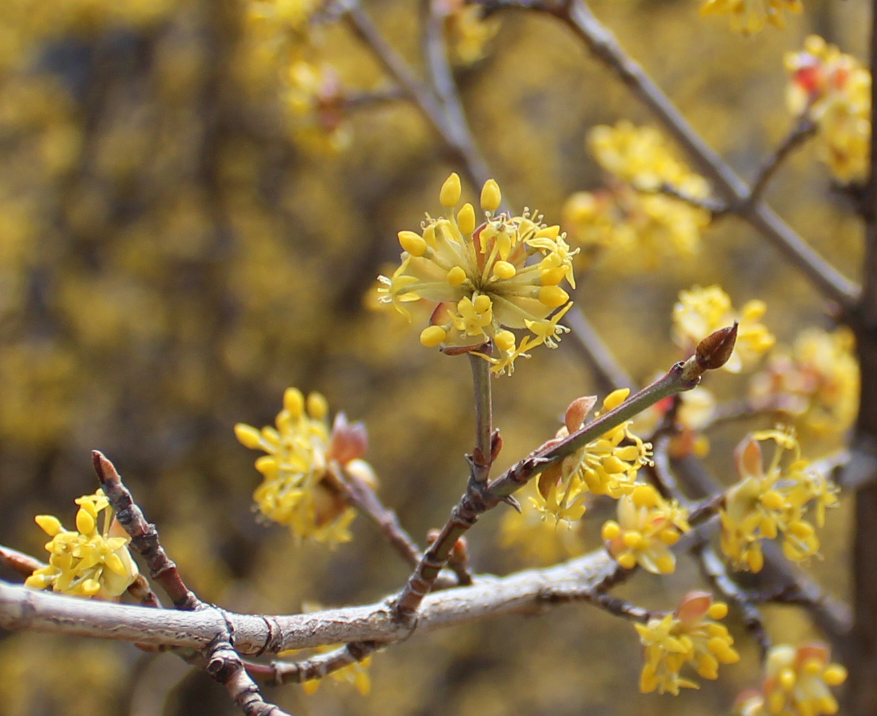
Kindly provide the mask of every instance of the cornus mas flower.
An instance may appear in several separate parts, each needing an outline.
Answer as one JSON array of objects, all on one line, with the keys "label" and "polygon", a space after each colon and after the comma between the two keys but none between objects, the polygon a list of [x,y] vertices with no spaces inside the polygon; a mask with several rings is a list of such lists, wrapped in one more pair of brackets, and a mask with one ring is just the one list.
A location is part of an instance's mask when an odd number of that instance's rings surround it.
[{"label": "cornus mas flower", "polygon": [[838,712],[838,703],[829,688],[841,685],[847,679],[847,671],[842,665],[830,662],[830,648],[824,644],[812,643],[795,648],[789,645],[778,645],[771,648],[767,656],[765,678],[761,691],[749,694],[743,694],[735,710],[741,716],[811,716],[832,715]]},{"label": "cornus mas flower", "polygon": [[[759,572],[763,566],[761,539],[774,539],[783,534],[783,554],[792,561],[801,561],[817,553],[819,545],[814,526],[807,518],[810,508],[814,509],[816,526],[824,526],[825,509],[837,506],[837,488],[818,472],[808,469],[809,463],[800,457],[800,448],[792,430],[775,429],[753,433],[740,443],[735,452],[736,465],[741,481],[727,492],[724,507],[720,512],[722,550],[738,568]],[[765,467],[760,442],[775,442],[774,455]]]},{"label": "cornus mas flower", "polygon": [[689,528],[686,510],[674,502],[666,502],[652,485],[638,484],[631,494],[621,497],[618,502],[617,511],[618,522],[609,520],[603,525],[602,534],[608,552],[624,568],[631,569],[637,565],[654,574],[669,574],[675,570],[675,556],[670,549]]},{"label": "cornus mas flower", "polygon": [[[434,219],[428,216],[420,233],[399,231],[399,240],[403,250],[401,264],[392,277],[379,276],[381,303],[394,305],[403,314],[410,317],[403,304],[423,299],[437,304],[428,327],[421,334],[421,342],[428,347],[442,346],[460,352],[476,352],[491,363],[494,373],[512,372],[515,359],[542,343],[553,349],[567,329],[558,322],[573,304],[560,284],[565,280],[573,287],[572,259],[576,251],[571,251],[558,227],[543,225],[541,216],[527,212],[518,217],[496,212],[501,202],[500,188],[493,180],[486,182],[481,193],[481,207],[485,214],[485,222],[478,224],[473,206],[467,203],[457,210],[462,195],[458,174],[452,174],[441,189],[440,200],[450,217]],[[515,334],[510,329],[524,329],[529,332],[518,346]]]},{"label": "cornus mas flower", "polygon": [[364,426],[360,423],[350,425],[343,413],[337,414],[331,434],[327,423],[328,406],[324,397],[318,393],[308,394],[307,401],[299,390],[290,387],[284,394],[283,409],[276,418],[276,428],[267,426],[259,430],[246,424],[237,424],[234,431],[238,439],[247,448],[263,450],[268,454],[256,460],[255,467],[264,476],[264,481],[253,493],[258,511],[269,520],[289,526],[293,534],[300,538],[311,538],[319,542],[333,544],[349,541],[348,527],[356,512],[345,503],[339,487],[346,475],[373,485],[375,478],[372,468],[360,458],[366,453],[367,439]]},{"label": "cornus mas flower", "polygon": [[719,328],[738,322],[738,331],[735,347],[731,357],[722,367],[729,372],[737,373],[752,364],[775,344],[775,338],[759,320],[766,311],[766,306],[762,301],[754,300],[747,302],[739,313],[734,310],[729,297],[718,285],[705,288],[696,287],[688,291],[681,291],[673,310],[673,330],[674,342],[688,354],[692,354],[699,341]]},{"label": "cornus mas flower", "polygon": [[[51,515],[37,515],[34,520],[53,539],[44,546],[50,554],[49,565],[35,571],[25,582],[26,586],[41,589],[51,587],[54,591],[78,596],[113,599],[124,593],[139,574],[127,548],[129,538],[119,527],[114,527],[113,512],[102,491],[98,490],[95,494],[82,496],[74,501],[80,506],[76,516],[76,530],[66,530],[58,519]],[[99,531],[98,524],[101,519],[103,523]],[[120,535],[110,536],[116,530]]]},{"label": "cornus mas flower", "polygon": [[680,676],[681,669],[688,663],[700,677],[713,680],[717,678],[719,663],[730,664],[739,662],[739,654],[732,648],[733,640],[726,627],[713,620],[725,618],[728,611],[727,606],[720,602],[713,603],[711,594],[704,592],[691,592],[684,597],[676,611],[662,618],[651,619],[646,625],[634,624],[644,647],[644,663],[640,681],[640,690],[644,693],[654,692],[678,694],[681,688],[698,688],[697,682]]},{"label": "cornus mas flower", "polygon": [[[649,461],[651,444],[645,443],[630,431],[631,421],[626,421],[541,473],[537,481],[537,495],[530,500],[543,515],[551,515],[557,520],[575,521],[585,514],[587,494],[607,495],[616,499],[633,491],[638,469]],[[558,432],[555,438],[543,447],[549,447],[582,427],[585,418],[596,400],[591,396],[575,400],[566,411],[565,424]],[[604,399],[602,413],[619,406],[630,394],[628,388],[615,391]]]},{"label": "cornus mas flower", "polygon": [[781,398],[781,409],[794,415],[799,426],[819,437],[840,436],[851,427],[858,411],[860,376],[854,352],[854,337],[849,329],[842,327],[832,332],[815,329],[804,330],[796,340],[790,352],[774,353],[763,371],[754,376],[750,386],[750,395],[756,403]]},{"label": "cornus mas flower", "polygon": [[732,29],[747,35],[757,33],[768,23],[782,29],[784,25],[784,11],[800,13],[803,7],[801,0],[706,0],[701,7],[701,15],[730,15]]},{"label": "cornus mas flower", "polygon": [[432,6],[435,11],[444,16],[444,29],[453,61],[457,64],[465,66],[473,64],[485,56],[487,43],[497,34],[500,25],[498,17],[485,18],[483,9],[475,5],[467,4],[465,0],[434,0]]},{"label": "cornus mas flower", "polygon": [[692,198],[704,198],[709,194],[707,182],[674,157],[660,132],[651,127],[637,127],[623,120],[615,126],[597,126],[588,135],[588,150],[611,177],[604,189],[593,192],[579,192],[568,199],[563,210],[564,224],[572,237],[590,253],[606,250],[618,266],[627,270],[654,269],[663,258],[693,256],[699,248],[701,231],[709,222],[709,213],[683,201],[655,192],[667,185]]},{"label": "cornus mas flower", "polygon": [[805,114],[817,122],[823,159],[827,162],[833,175],[842,183],[865,179],[867,173],[871,130],[870,113],[870,72],[851,56],[840,52],[836,46],[828,44],[819,36],[811,35],[805,40],[804,51],[797,53],[788,53],[785,57],[785,64],[790,79],[787,91],[787,106],[795,116]]},{"label": "cornus mas flower", "polygon": [[528,501],[522,501],[520,514],[515,510],[508,510],[501,521],[499,542],[503,548],[515,548],[526,560],[539,565],[548,565],[584,553],[584,544],[579,528],[581,523],[573,524],[565,520],[545,520],[546,514],[534,506],[544,501],[538,493],[535,481],[531,481],[525,489],[532,495]]}]

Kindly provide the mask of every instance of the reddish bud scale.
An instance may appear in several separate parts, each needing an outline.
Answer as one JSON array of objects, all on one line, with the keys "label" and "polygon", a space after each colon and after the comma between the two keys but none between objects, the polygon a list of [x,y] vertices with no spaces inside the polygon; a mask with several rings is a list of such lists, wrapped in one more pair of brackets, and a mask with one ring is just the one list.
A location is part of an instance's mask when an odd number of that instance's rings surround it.
[{"label": "reddish bud scale", "polygon": [[736,320],[733,326],[724,328],[714,332],[705,338],[697,345],[696,354],[698,364],[706,370],[713,370],[721,367],[730,359],[735,346],[738,328]]}]

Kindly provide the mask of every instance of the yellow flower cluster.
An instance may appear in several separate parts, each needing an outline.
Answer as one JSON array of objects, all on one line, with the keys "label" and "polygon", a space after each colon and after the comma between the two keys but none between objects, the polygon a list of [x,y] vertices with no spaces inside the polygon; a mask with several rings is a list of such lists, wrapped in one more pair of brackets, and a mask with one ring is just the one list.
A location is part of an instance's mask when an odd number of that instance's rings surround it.
[{"label": "yellow flower cluster", "polygon": [[836,46],[826,43],[820,36],[812,35],[806,38],[803,52],[786,54],[785,65],[789,75],[787,102],[790,111],[797,116],[805,113],[818,123],[822,155],[835,178],[843,183],[866,179],[868,168],[871,128],[870,72],[851,56],[843,53]]},{"label": "yellow flower cluster", "polygon": [[676,559],[670,547],[678,541],[682,533],[688,531],[687,511],[675,502],[666,502],[652,485],[638,484],[632,493],[619,498],[617,509],[618,522],[609,520],[603,525],[602,534],[608,552],[624,568],[631,569],[637,565],[654,574],[669,574],[675,570]]},{"label": "yellow flower cluster", "polygon": [[795,648],[789,645],[778,645],[771,648],[766,659],[766,674],[761,691],[744,698],[737,704],[736,713],[742,716],[819,716],[837,714],[839,706],[829,687],[840,686],[847,679],[847,671],[842,665],[830,662],[830,648],[824,644],[812,643]]},{"label": "yellow flower cluster", "polygon": [[706,181],[673,156],[659,131],[651,127],[637,127],[626,121],[621,121],[615,127],[599,126],[591,130],[588,139],[589,150],[601,166],[612,177],[604,190],[574,193],[567,201],[563,210],[564,225],[577,242],[592,253],[608,250],[619,265],[629,269],[654,269],[663,258],[688,257],[698,252],[701,231],[710,221],[710,213],[678,199],[657,192],[665,185],[695,199],[706,197],[709,193]]},{"label": "yellow flower cluster", "polygon": [[[50,554],[49,564],[33,573],[25,582],[26,586],[38,589],[52,588],[55,592],[101,599],[114,599],[123,594],[138,575],[138,570],[128,550],[129,537],[120,529],[114,526],[113,512],[103,492],[99,489],[95,494],[82,496],[74,501],[80,506],[76,516],[76,531],[66,530],[58,519],[51,515],[37,515],[34,521],[53,539],[44,546]],[[98,530],[98,520],[103,519],[102,529]]]},{"label": "yellow flower cluster", "polygon": [[287,85],[284,95],[285,103],[291,115],[293,136],[302,145],[318,151],[338,152],[350,145],[351,131],[344,114],[342,89],[337,72],[328,65],[317,65],[300,60],[292,63],[287,72]]},{"label": "yellow flower cluster", "polygon": [[289,387],[284,394],[283,409],[276,418],[276,427],[266,426],[260,430],[245,424],[235,425],[235,435],[246,448],[264,450],[268,454],[258,458],[254,466],[264,477],[263,483],[253,492],[258,511],[269,520],[289,526],[294,536],[331,544],[350,541],[348,527],[356,512],[347,505],[339,491],[339,481],[344,480],[340,468],[371,484],[375,482],[374,474],[369,464],[360,459],[365,453],[366,439],[363,425],[349,425],[341,413],[337,418],[331,434],[327,422],[328,404],[320,393],[310,393],[306,400],[299,390]]},{"label": "yellow flower cluster", "polygon": [[781,30],[784,26],[784,11],[800,13],[803,7],[801,0],[704,0],[701,10],[701,15],[730,15],[732,30],[748,35],[758,33],[768,22]]},{"label": "yellow flower cluster", "polygon": [[691,592],[684,597],[676,611],[660,619],[652,619],[645,625],[638,624],[634,625],[645,648],[643,669],[641,673],[640,690],[644,693],[657,692],[678,695],[680,688],[698,688],[697,682],[680,676],[681,669],[688,663],[701,677],[713,680],[717,678],[719,664],[731,664],[739,661],[739,656],[733,647],[733,640],[726,627],[714,621],[725,617],[728,612],[727,606],[720,602],[713,603],[711,594],[703,592]]},{"label": "yellow flower cluster", "polygon": [[455,64],[465,66],[473,64],[484,57],[487,43],[495,36],[499,29],[500,23],[498,16],[485,19],[483,9],[464,0],[433,0],[433,10],[444,16],[444,29],[451,57]]},{"label": "yellow flower cluster", "polygon": [[736,321],[739,323],[736,344],[731,357],[722,368],[736,374],[751,365],[775,344],[775,338],[760,321],[766,310],[766,306],[762,301],[754,300],[747,302],[739,313],[734,310],[729,296],[718,285],[705,288],[696,287],[688,291],[681,291],[673,310],[673,333],[675,342],[688,354],[692,354],[699,341],[711,333]]},{"label": "yellow flower cluster", "polygon": [[[838,505],[837,494],[839,490],[820,473],[808,469],[809,463],[801,458],[799,445],[791,430],[774,429],[751,434],[737,448],[735,455],[740,482],[727,491],[725,507],[720,511],[722,550],[738,568],[760,572],[764,561],[761,545],[762,539],[774,539],[783,534],[783,553],[789,560],[800,561],[817,554],[820,545],[813,524],[806,518],[811,507],[815,512],[815,522],[818,527],[824,526],[825,510]],[[775,443],[774,456],[765,468],[760,443],[769,440]]]},{"label": "yellow flower cluster", "polygon": [[[630,431],[630,421],[626,421],[544,471],[538,476],[536,497],[530,500],[543,515],[551,514],[556,520],[575,521],[585,514],[587,494],[610,496],[615,499],[634,491],[637,473],[640,467],[649,461],[651,446]],[[575,401],[566,412],[566,425],[559,430],[555,439],[559,441],[582,426],[586,413],[579,409],[580,401]],[[610,411],[625,401],[631,391],[620,388],[607,396],[603,403],[603,412]]]},{"label": "yellow flower cluster", "polygon": [[[544,512],[534,506],[542,502],[542,498],[532,496],[527,500],[521,500],[521,513],[514,510],[507,510],[501,521],[499,539],[501,547],[516,549],[526,561],[540,565],[548,565],[584,553],[584,543],[579,529],[580,523],[574,525],[566,520],[546,520]],[[539,495],[535,480],[525,488],[533,495]]]},{"label": "yellow flower cluster", "polygon": [[[434,219],[428,215],[421,232],[401,231],[398,236],[403,250],[401,264],[391,278],[380,276],[380,302],[394,306],[405,315],[410,317],[403,304],[421,299],[437,303],[428,328],[421,333],[421,343],[429,347],[443,346],[461,352],[476,352],[490,362],[495,373],[512,372],[515,360],[542,343],[553,349],[566,329],[559,321],[572,305],[568,293],[559,285],[565,280],[574,286],[572,259],[574,255],[557,226],[545,226],[540,215],[527,212],[518,217],[496,212],[501,204],[501,192],[494,180],[486,182],[481,193],[481,206],[487,220],[479,224],[473,206],[468,203],[457,209],[462,192],[459,176],[454,172],[442,186],[440,200],[450,217]],[[529,331],[518,346],[515,334],[510,329],[525,329]]]},{"label": "yellow flower cluster", "polygon": [[832,332],[815,329],[807,329],[799,335],[790,353],[774,353],[763,371],[753,377],[749,394],[757,402],[778,397],[783,398],[782,409],[796,416],[801,427],[820,437],[841,435],[851,427],[858,411],[860,377],[858,364],[854,352],[854,336],[849,329],[842,327]]}]

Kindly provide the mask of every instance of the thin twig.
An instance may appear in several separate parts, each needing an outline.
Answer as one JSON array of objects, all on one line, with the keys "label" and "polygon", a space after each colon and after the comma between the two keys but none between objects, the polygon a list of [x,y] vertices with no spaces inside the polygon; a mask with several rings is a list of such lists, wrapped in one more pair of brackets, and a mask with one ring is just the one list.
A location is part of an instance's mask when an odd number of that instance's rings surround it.
[{"label": "thin twig", "polygon": [[0,545],[0,563],[6,566],[21,576],[28,577],[34,572],[46,566],[46,564],[31,556],[17,550]]},{"label": "thin twig", "polygon": [[174,563],[167,555],[160,543],[155,526],[147,522],[141,510],[134,502],[130,492],[122,483],[119,475],[112,463],[99,451],[93,451],[92,455],[94,467],[104,492],[114,509],[116,519],[131,538],[131,547],[144,558],[152,578],[161,585],[177,609],[190,610],[198,609],[203,603],[184,584]]},{"label": "thin twig", "polygon": [[817,128],[816,122],[810,116],[808,112],[799,117],[795,125],[774,152],[764,163],[757,173],[751,185],[751,189],[746,200],[747,205],[751,206],[760,202],[769,182],[784,162],[791,154],[796,149],[802,145],[810,138],[815,135]]},{"label": "thin twig", "polygon": [[288,683],[303,683],[307,681],[321,679],[334,672],[361,661],[383,646],[377,642],[354,642],[325,653],[315,655],[297,662],[273,661],[268,665],[244,661],[244,665],[251,676],[262,682],[278,686]]},{"label": "thin twig", "polygon": [[751,634],[759,647],[763,661],[771,645],[762,613],[755,605],[751,596],[738,585],[729,574],[725,565],[712,548],[704,542],[699,542],[692,550],[697,558],[704,575],[711,585],[739,610],[743,618],[744,625]]},{"label": "thin twig", "polygon": [[232,645],[230,639],[218,639],[208,650],[208,662],[205,669],[212,678],[226,687],[235,704],[248,716],[290,716],[287,712],[264,700],[258,687],[246,670],[240,656]]},{"label": "thin twig", "polygon": [[472,453],[469,457],[471,468],[471,479],[476,483],[486,483],[494,457],[493,444],[494,440],[492,410],[492,377],[489,363],[481,357],[469,353],[469,358],[473,376],[476,434],[475,446]]}]

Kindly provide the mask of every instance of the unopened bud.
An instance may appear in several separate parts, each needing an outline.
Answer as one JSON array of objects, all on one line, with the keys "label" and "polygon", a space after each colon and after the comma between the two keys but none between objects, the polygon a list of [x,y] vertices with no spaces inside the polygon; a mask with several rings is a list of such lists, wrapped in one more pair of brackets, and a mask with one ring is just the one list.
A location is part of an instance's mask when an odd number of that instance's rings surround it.
[{"label": "unopened bud", "polygon": [[712,370],[722,367],[730,358],[735,346],[739,324],[735,321],[733,326],[717,330],[702,340],[697,346],[695,352],[698,364],[705,370]]}]

